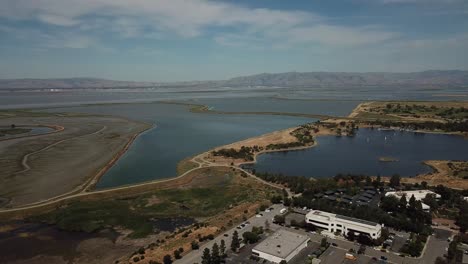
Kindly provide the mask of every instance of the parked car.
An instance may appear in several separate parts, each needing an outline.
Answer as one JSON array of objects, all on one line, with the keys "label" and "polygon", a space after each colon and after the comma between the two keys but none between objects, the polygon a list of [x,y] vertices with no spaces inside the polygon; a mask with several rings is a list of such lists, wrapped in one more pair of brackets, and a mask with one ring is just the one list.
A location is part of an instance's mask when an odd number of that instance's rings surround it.
[{"label": "parked car", "polygon": [[228,237],[230,235],[226,233],[225,232],[224,237]]},{"label": "parked car", "polygon": [[360,254],[365,254],[366,248],[366,246],[362,245],[361,244],[360,248],[359,248],[357,253]]},{"label": "parked car", "polygon": [[389,259],[385,256],[381,256],[380,258],[381,260],[385,260],[385,261]]},{"label": "parked car", "polygon": [[336,247],[339,246],[335,243],[331,243],[332,246]]}]

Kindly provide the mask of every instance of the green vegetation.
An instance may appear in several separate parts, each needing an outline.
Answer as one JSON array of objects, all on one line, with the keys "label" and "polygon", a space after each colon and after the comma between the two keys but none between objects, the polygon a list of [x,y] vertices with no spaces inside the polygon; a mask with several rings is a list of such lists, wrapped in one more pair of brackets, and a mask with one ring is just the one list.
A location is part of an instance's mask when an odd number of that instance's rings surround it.
[{"label": "green vegetation", "polygon": [[264,232],[263,227],[254,226],[251,231],[244,232],[242,236],[243,236],[243,241],[245,241],[245,243],[252,244],[253,244],[259,241],[260,237]]},{"label": "green vegetation", "polygon": [[[264,173],[256,173],[257,177],[272,182],[285,185],[289,187],[291,191],[303,194],[300,196],[292,197],[292,205],[299,207],[306,207],[358,218],[366,220],[385,224],[387,226],[417,233],[429,233],[432,219],[430,214],[424,212],[420,201],[410,202],[410,206],[403,205],[392,197],[386,197],[382,198],[381,208],[377,208],[366,206],[351,205],[337,201],[330,201],[326,199],[317,199],[314,195],[330,190],[338,188],[344,189],[344,193],[350,195],[355,195],[359,189],[365,186],[373,186],[379,189],[384,187],[384,183],[378,178],[373,180],[369,177],[362,175],[338,175],[332,178],[325,178],[314,180],[305,177],[293,176],[287,176]],[[391,181],[392,186],[400,186],[400,176],[394,175]],[[290,200],[289,198],[283,200]]]},{"label": "green vegetation", "polygon": [[33,129],[23,128],[19,128],[11,127],[13,128],[4,129],[0,129],[0,138],[1,136],[10,135],[14,135],[26,133],[30,132]]},{"label": "green vegetation", "polygon": [[447,165],[451,171],[451,172],[453,175],[453,176],[465,179],[468,179],[468,162],[460,161],[462,162],[448,162]]},{"label": "green vegetation", "polygon": [[233,177],[228,183],[207,188],[177,189],[161,190],[135,197],[107,200],[96,202],[74,202],[64,207],[43,215],[33,217],[31,220],[42,221],[52,224],[56,224],[60,228],[67,230],[93,232],[104,228],[121,226],[134,232],[129,236],[133,238],[146,236],[153,231],[152,218],[183,217],[206,217],[215,215],[219,213],[233,205],[266,199],[265,193],[258,190],[252,185],[245,183],[236,183]]},{"label": "green vegetation", "polygon": [[237,150],[233,148],[227,149],[221,149],[217,151],[213,151],[212,154],[215,156],[223,156],[229,158],[238,159],[242,159],[246,161],[253,161],[254,159],[254,153],[263,150],[263,148],[261,147],[256,146],[252,147],[248,147],[242,146],[240,150]]},{"label": "green vegetation", "polygon": [[424,234],[422,235],[411,233],[409,241],[404,244],[400,251],[401,252],[409,255],[413,257],[419,257],[421,254],[428,237],[428,236]]},{"label": "green vegetation", "polygon": [[374,121],[368,121],[367,124],[373,126],[381,126],[385,128],[397,127],[402,129],[413,130],[439,131],[450,132],[468,132],[468,120],[447,122],[447,123],[427,121],[428,122],[402,122],[386,120],[382,121],[383,120],[376,120]]},{"label": "green vegetation", "polygon": [[385,114],[393,114],[403,116],[407,116],[414,117],[418,118],[422,116],[433,116],[452,120],[455,119],[464,119],[468,118],[468,108],[462,107],[438,107],[434,105],[429,106],[421,104],[416,104],[408,105],[410,104],[392,103],[387,103],[384,108],[377,108],[373,110],[376,111],[382,112]]}]

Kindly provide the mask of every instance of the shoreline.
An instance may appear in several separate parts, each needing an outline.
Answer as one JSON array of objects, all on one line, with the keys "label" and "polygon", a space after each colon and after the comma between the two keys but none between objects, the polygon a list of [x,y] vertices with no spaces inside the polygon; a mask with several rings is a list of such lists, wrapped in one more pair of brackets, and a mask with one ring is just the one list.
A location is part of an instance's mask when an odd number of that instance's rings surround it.
[{"label": "shoreline", "polygon": [[47,127],[53,129],[53,131],[51,131],[44,133],[32,135],[26,135],[15,137],[8,138],[2,139],[0,137],[0,141],[5,141],[18,139],[31,137],[35,137],[53,134],[53,133],[57,133],[62,131],[65,130],[65,127],[57,125],[30,125],[20,124],[22,125],[17,125],[17,127],[27,126],[32,127]]},{"label": "shoreline", "polygon": [[115,165],[122,156],[126,154],[129,149],[134,142],[139,136],[152,129],[157,127],[157,125],[155,124],[150,124],[142,122],[140,122],[149,126],[143,130],[139,132],[134,134],[130,139],[119,152],[115,154],[113,158],[103,167],[98,171],[96,175],[87,181],[81,191],[81,192],[85,192],[92,191],[92,190],[103,176]]}]

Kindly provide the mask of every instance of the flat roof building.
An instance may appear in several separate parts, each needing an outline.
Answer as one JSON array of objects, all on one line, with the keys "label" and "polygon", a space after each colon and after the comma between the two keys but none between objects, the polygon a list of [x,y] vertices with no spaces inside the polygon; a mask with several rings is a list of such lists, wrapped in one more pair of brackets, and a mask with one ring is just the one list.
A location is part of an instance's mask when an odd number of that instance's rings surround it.
[{"label": "flat roof building", "polygon": [[406,199],[409,200],[414,194],[414,196],[417,201],[419,200],[419,201],[425,198],[427,194],[430,194],[435,195],[435,198],[438,199],[441,197],[440,195],[436,193],[429,190],[413,190],[411,191],[400,191],[388,192],[384,195],[387,196],[394,196],[398,198],[400,198],[405,195],[406,195]]},{"label": "flat roof building", "polygon": [[306,216],[306,223],[312,224],[317,227],[325,229],[329,232],[334,233],[338,232],[343,235],[347,235],[349,232],[353,232],[359,234],[361,233],[367,235],[373,239],[379,238],[381,234],[382,225],[372,222],[355,218],[344,216],[316,210],[314,210],[309,212]]},{"label": "flat roof building", "polygon": [[[414,196],[416,201],[421,201],[429,194],[434,195],[436,199],[440,199],[438,198],[442,197],[438,194],[429,190],[415,190],[411,191],[400,191],[388,192],[384,195],[387,197],[390,196],[394,196],[400,200],[402,196],[406,196],[407,202],[413,196]],[[421,203],[422,204],[422,208],[425,212],[430,210],[430,208],[427,204]]]},{"label": "flat roof building", "polygon": [[267,238],[252,249],[252,253],[253,255],[271,262],[279,263],[283,260],[288,262],[301,251],[306,248],[309,241],[310,240],[308,236],[297,233],[283,229],[280,229],[272,235]]}]

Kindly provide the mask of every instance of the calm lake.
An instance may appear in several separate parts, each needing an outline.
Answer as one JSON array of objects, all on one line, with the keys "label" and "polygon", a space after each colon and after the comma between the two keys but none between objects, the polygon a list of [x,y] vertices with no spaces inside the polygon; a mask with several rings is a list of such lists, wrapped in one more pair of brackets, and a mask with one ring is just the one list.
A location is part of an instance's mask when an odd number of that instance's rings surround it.
[{"label": "calm lake", "polygon": [[50,111],[63,111],[108,114],[127,117],[133,119],[145,121],[156,125],[156,127],[144,133],[137,138],[130,148],[118,161],[101,179],[97,185],[98,189],[106,188],[165,178],[175,177],[177,163],[183,159],[200,153],[215,147],[277,130],[315,121],[315,119],[308,118],[264,115],[225,115],[201,113],[190,113],[187,106],[155,103],[146,104],[129,104],[97,105],[51,109]]},{"label": "calm lake", "polygon": [[[326,136],[318,137],[318,146],[309,149],[298,151],[267,153],[259,156],[256,164],[244,166],[250,169],[254,169],[260,172],[281,173],[285,175],[315,177],[332,177],[339,173],[344,173],[390,176],[396,173],[408,177],[430,172],[431,168],[421,163],[425,160],[437,159],[444,160],[468,160],[468,140],[460,136],[436,134],[430,134],[385,130],[360,129],[355,137],[346,137]],[[396,162],[380,162],[379,157],[390,157],[399,160]]]}]

